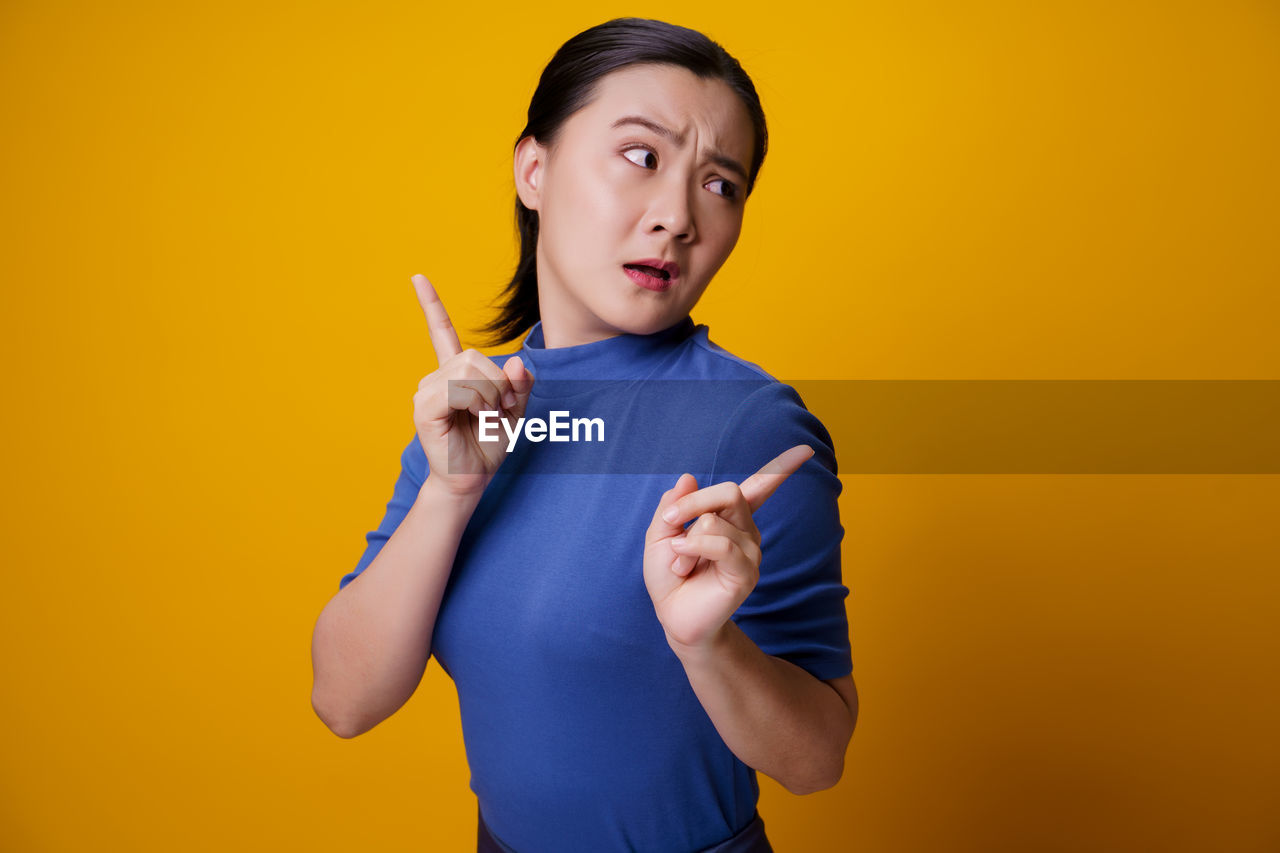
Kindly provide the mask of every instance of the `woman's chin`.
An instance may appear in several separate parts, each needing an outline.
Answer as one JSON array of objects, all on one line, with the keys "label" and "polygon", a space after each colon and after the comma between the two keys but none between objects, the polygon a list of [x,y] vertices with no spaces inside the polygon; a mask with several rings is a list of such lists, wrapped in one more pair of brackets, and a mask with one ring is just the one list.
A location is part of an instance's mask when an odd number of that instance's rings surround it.
[{"label": "woman's chin", "polygon": [[635,335],[648,335],[655,334],[669,328],[679,322],[686,316],[687,312],[676,314],[665,312],[661,314],[645,315],[636,312],[613,325],[622,332]]},{"label": "woman's chin", "polygon": [[682,300],[665,300],[661,303],[650,299],[630,299],[624,304],[616,306],[609,319],[614,327],[629,334],[645,335],[660,332],[680,322],[689,314],[693,306],[684,305]]}]

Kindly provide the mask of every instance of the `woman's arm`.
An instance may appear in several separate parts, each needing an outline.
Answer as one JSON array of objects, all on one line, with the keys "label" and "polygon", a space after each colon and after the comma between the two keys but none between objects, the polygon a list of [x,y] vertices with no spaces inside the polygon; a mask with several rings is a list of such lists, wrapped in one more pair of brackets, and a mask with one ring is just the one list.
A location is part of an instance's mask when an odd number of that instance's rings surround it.
[{"label": "woman's arm", "polygon": [[794,664],[766,654],[730,620],[707,644],[696,647],[673,645],[697,697],[727,746],[747,765],[774,778],[793,794],[807,794],[833,787],[842,777],[845,754],[856,724],[858,695],[851,675],[823,682]]},{"label": "woman's arm", "polygon": [[[776,490],[812,456],[812,449],[801,444],[784,452],[740,484],[725,481],[699,490],[693,477],[686,473],[662,496],[646,537],[645,580],[669,645],[682,663],[691,686],[726,745],[746,764],[773,777],[795,794],[811,793],[834,786],[842,776],[844,757],[856,723],[857,697],[850,674],[824,681],[792,662],[769,654],[732,619],[759,583],[763,540],[752,516]],[[776,551],[776,559],[801,561],[771,570],[771,596],[783,587],[792,601],[802,600],[798,588],[820,589],[821,572],[829,574],[832,567],[818,545],[816,562],[809,542],[800,551]],[[759,620],[778,606],[764,599],[738,615],[758,621],[753,628],[768,638]],[[826,672],[839,665],[841,655],[828,653],[812,659]],[[781,621],[807,627],[814,612],[794,611]],[[829,625],[811,638],[834,649],[837,644]],[[816,536],[820,525],[807,532],[797,528],[789,538],[823,538],[829,547],[832,535]],[[801,491],[820,505],[829,499],[807,487]],[[773,644],[796,628],[773,633]],[[838,606],[827,593],[823,609]],[[686,530],[682,525],[695,517],[697,521]]]},{"label": "woman's arm", "polygon": [[[435,622],[461,538],[485,489],[504,458],[498,443],[479,443],[475,430],[480,410],[502,411],[504,422],[522,417],[534,380],[518,356],[507,359],[501,368],[474,349],[463,350],[447,312],[429,280],[417,274],[412,279],[439,367],[421,380],[413,403],[417,436],[402,455],[402,475],[396,486],[394,515],[398,515],[416,485],[418,494],[372,561],[341,588],[319,615],[312,637],[313,682],[312,705],[318,716],[335,734],[350,738],[369,730],[402,706],[415,691],[429,659]],[[413,451],[420,448],[422,475],[418,474]],[[394,519],[390,503],[384,525]]]},{"label": "woman's arm", "polygon": [[427,477],[408,513],[371,563],[329,601],[318,618],[312,637],[313,687],[311,705],[324,724],[341,737],[350,738],[366,732],[400,708],[415,691],[428,663],[435,621],[461,536],[480,498],[464,499],[444,488],[436,477]]}]

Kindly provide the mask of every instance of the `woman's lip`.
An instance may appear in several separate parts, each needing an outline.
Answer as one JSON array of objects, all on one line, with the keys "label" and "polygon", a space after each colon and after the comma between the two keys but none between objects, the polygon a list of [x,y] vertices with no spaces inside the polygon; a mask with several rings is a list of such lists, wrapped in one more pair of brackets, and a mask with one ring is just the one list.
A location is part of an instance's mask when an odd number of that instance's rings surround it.
[{"label": "woman's lip", "polygon": [[629,262],[630,265],[639,265],[648,266],[661,269],[667,273],[670,279],[674,280],[680,276],[680,268],[679,264],[673,261],[664,261],[659,258],[646,258]]},{"label": "woman's lip", "polygon": [[669,279],[664,279],[624,265],[623,270],[633,282],[647,289],[660,292],[668,290],[675,283],[675,278]]}]

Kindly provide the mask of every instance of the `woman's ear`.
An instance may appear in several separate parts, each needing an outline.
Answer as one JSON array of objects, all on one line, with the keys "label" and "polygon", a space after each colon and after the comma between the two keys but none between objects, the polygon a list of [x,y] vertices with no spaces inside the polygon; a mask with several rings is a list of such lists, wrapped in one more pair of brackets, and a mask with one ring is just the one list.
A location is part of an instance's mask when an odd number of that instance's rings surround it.
[{"label": "woman's ear", "polygon": [[514,154],[514,176],[517,194],[523,205],[530,210],[538,210],[540,203],[540,187],[547,151],[531,136],[526,136],[519,141]]}]

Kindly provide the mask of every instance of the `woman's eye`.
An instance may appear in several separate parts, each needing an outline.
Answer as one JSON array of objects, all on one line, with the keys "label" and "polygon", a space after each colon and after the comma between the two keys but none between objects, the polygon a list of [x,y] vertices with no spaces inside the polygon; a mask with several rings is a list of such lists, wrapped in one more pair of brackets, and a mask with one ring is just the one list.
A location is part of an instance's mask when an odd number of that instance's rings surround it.
[{"label": "woman's eye", "polygon": [[736,185],[724,179],[718,178],[711,181],[709,185],[719,184],[722,188],[713,191],[728,199],[735,199],[737,195],[737,189]]},{"label": "woman's eye", "polygon": [[636,164],[645,168],[656,168],[657,162],[656,154],[647,149],[638,147],[625,150],[622,154]]}]

